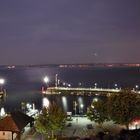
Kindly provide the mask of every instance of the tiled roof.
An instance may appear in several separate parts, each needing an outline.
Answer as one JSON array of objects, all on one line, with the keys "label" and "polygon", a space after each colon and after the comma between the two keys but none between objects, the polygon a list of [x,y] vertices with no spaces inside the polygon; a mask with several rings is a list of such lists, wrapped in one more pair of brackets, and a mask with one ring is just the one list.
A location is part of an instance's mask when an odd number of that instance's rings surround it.
[{"label": "tiled roof", "polygon": [[31,123],[35,120],[33,118],[19,111],[15,111],[17,112],[12,112],[11,115],[14,121],[18,127],[20,131],[29,123]]},{"label": "tiled roof", "polygon": [[12,112],[10,115],[8,115],[4,118],[0,120],[0,131],[7,131],[18,132],[22,131],[25,126],[29,123],[31,123],[35,120],[31,117],[30,117],[27,115],[21,112],[17,111],[16,112]]},{"label": "tiled roof", "polygon": [[16,124],[12,118],[11,115],[9,115],[0,120],[0,131],[6,131],[19,132],[20,131]]}]

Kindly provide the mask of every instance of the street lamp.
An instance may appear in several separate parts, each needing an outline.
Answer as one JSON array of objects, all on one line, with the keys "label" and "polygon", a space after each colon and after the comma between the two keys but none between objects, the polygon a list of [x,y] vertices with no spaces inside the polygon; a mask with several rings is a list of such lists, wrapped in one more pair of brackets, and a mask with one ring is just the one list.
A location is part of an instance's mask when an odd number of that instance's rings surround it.
[{"label": "street lamp", "polygon": [[49,82],[49,78],[46,76],[45,75],[44,79],[43,79],[46,84]]},{"label": "street lamp", "polygon": [[0,81],[0,85],[3,85],[5,82],[5,80],[1,78]]},{"label": "street lamp", "polygon": [[115,84],[114,85],[116,90],[118,85],[116,84]]},{"label": "street lamp", "polygon": [[94,86],[94,88],[97,88],[97,83],[95,83]]},{"label": "street lamp", "polygon": [[5,82],[6,81],[2,78],[0,78],[0,85],[1,91],[3,87],[2,87]]},{"label": "street lamp", "polygon": [[71,84],[68,84],[68,87],[71,87]]},{"label": "street lamp", "polygon": [[136,87],[135,85],[136,91],[137,91],[139,87],[137,84]]},{"label": "street lamp", "polygon": [[[46,85],[46,89],[47,89],[48,85],[47,85],[49,81],[49,79],[46,75],[43,80]],[[44,90],[46,91],[48,90]]]}]

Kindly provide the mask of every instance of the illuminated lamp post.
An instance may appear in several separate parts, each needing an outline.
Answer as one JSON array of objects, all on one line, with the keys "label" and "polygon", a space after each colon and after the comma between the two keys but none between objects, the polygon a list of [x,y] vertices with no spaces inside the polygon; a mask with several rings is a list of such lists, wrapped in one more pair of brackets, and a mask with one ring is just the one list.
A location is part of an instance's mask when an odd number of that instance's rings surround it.
[{"label": "illuminated lamp post", "polygon": [[[43,79],[44,83],[46,84],[46,88],[48,88],[48,85],[49,79],[46,75]],[[46,89],[44,89],[45,94],[46,93]]]},{"label": "illuminated lamp post", "polygon": [[46,75],[43,80],[44,80],[44,83],[48,84],[49,80],[49,79]]},{"label": "illuminated lamp post", "polygon": [[6,110],[2,107],[0,111],[0,117],[4,117],[6,115],[5,111]]},{"label": "illuminated lamp post", "polygon": [[71,86],[71,84],[68,84],[69,89]]},{"label": "illuminated lamp post", "polygon": [[[42,101],[42,107],[46,107],[47,108],[48,107],[50,102],[49,102],[48,98],[45,97],[45,99],[43,96]],[[49,80],[48,76],[45,76],[43,80],[47,87],[48,87],[48,84]]]},{"label": "illuminated lamp post", "polygon": [[116,84],[115,84],[114,85],[116,90],[118,85]]},{"label": "illuminated lamp post", "polygon": [[6,91],[7,90],[3,89],[3,86],[5,82],[6,81],[2,78],[0,78],[0,92],[2,92],[2,98],[4,99],[6,96]]},{"label": "illuminated lamp post", "polygon": [[136,92],[137,91],[138,91],[139,86],[137,84],[135,87]]},{"label": "illuminated lamp post", "polygon": [[48,83],[49,81],[49,79],[46,75],[43,80],[44,80],[45,83]]},{"label": "illuminated lamp post", "polygon": [[94,86],[94,88],[97,88],[97,83],[95,83]]},{"label": "illuminated lamp post", "polygon": [[6,81],[2,78],[0,78],[0,87],[2,91],[2,87],[5,82]]}]

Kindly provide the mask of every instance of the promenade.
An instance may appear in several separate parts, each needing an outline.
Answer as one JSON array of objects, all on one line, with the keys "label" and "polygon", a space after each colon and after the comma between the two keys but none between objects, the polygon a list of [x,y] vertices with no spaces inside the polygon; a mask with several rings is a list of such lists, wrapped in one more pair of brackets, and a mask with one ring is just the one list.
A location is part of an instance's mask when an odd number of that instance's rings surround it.
[{"label": "promenade", "polygon": [[119,125],[115,125],[112,121],[106,122],[104,123],[102,127],[101,127],[97,124],[95,122],[91,122],[87,117],[72,117],[72,121],[68,121],[64,130],[63,131],[63,136],[70,137],[75,137],[77,136],[81,138],[89,137],[97,135],[97,133],[103,131],[107,133],[109,133],[113,135],[114,135],[120,132],[120,131],[123,127]]},{"label": "promenade", "polygon": [[[119,131],[124,127],[117,125],[113,124],[113,122],[108,122],[104,123],[102,127],[99,127],[95,122],[91,122],[91,121],[86,118],[88,117],[72,117],[72,121],[67,121],[66,125],[63,131],[62,132],[61,136],[64,137],[77,137],[84,138],[89,137],[87,138],[97,135],[97,133],[103,131],[107,133],[111,133],[109,134],[114,135],[118,133],[119,133]],[[34,131],[36,130],[28,130],[28,132],[24,133],[21,140],[41,140],[42,136],[38,133]],[[45,139],[45,136],[44,137]]]}]

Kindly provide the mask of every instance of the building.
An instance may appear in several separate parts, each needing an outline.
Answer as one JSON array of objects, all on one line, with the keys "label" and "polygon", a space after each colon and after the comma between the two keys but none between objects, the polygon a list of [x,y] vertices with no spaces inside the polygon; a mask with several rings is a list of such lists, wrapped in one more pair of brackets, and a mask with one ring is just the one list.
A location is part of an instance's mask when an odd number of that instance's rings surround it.
[{"label": "building", "polygon": [[14,140],[17,136],[18,138],[18,136],[20,132],[20,131],[12,118],[11,115],[7,115],[7,116],[0,120],[0,140]]},{"label": "building", "polygon": [[8,115],[0,120],[0,140],[13,140],[15,139],[20,140],[20,137],[21,135],[24,131],[25,127],[29,124],[31,128],[33,125],[34,119],[31,117],[30,117],[23,113],[18,111],[14,112],[13,112],[9,115]]}]

